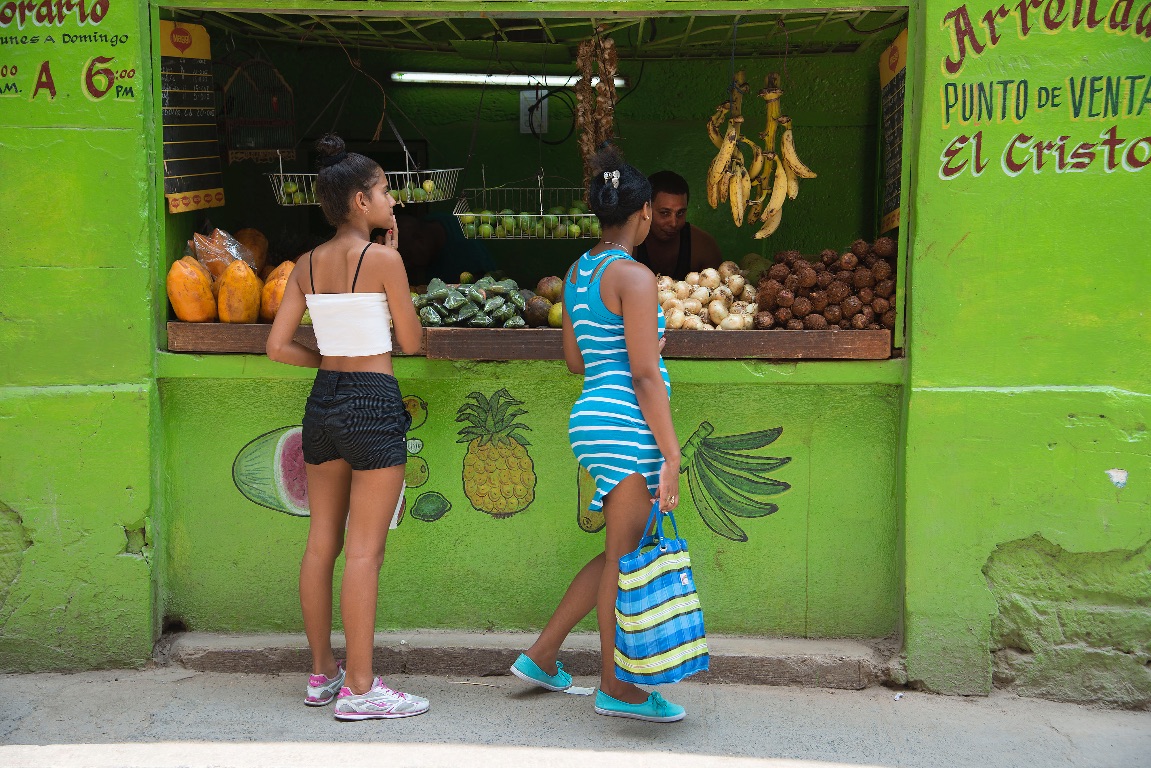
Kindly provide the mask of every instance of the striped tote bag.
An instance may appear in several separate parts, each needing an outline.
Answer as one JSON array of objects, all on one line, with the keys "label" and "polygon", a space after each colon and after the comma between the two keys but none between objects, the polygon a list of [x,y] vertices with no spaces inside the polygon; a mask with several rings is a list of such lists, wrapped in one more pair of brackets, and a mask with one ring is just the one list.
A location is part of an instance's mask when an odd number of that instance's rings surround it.
[{"label": "striped tote bag", "polygon": [[[656,502],[645,530],[653,532],[644,537],[637,548],[620,559],[616,608],[615,672],[618,679],[639,684],[676,683],[694,673],[708,669],[709,659],[702,612],[691,571],[687,542],[679,536],[672,512],[661,513]],[[671,519],[674,537],[665,537],[662,528],[664,515]]]}]

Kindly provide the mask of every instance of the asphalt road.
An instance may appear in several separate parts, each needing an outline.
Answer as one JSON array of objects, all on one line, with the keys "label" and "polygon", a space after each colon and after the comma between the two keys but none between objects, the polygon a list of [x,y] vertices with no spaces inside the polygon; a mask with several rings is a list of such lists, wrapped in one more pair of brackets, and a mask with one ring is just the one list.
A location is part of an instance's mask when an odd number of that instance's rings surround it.
[{"label": "asphalt road", "polygon": [[[305,681],[301,675],[241,675],[159,667],[145,670],[0,676],[0,766],[7,768],[141,767],[282,768],[326,766],[546,766],[550,768],[620,766],[816,768],[908,767],[939,768],[1044,768],[1048,766],[1151,768],[1151,713],[1108,710],[996,694],[988,698],[947,697],[875,687],[858,691],[683,683],[660,690],[687,708],[688,718],[676,724],[650,724],[595,715],[592,697],[532,690],[514,678],[394,677],[388,684],[429,697],[433,708],[425,715],[401,720],[342,723],[333,720],[330,708],[311,709],[301,703]],[[594,686],[593,678],[577,678],[576,686]]]}]

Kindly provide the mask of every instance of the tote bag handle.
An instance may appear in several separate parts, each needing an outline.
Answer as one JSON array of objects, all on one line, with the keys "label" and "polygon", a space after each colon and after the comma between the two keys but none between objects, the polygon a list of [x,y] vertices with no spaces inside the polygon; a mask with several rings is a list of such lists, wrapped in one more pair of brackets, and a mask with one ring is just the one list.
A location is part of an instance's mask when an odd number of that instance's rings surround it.
[{"label": "tote bag handle", "polygon": [[637,547],[637,551],[649,546],[658,546],[666,552],[667,546],[664,542],[667,538],[664,534],[662,528],[664,517],[670,518],[672,525],[674,538],[679,538],[677,525],[672,511],[661,512],[659,508],[659,501],[655,500],[644,530],[645,534]]}]

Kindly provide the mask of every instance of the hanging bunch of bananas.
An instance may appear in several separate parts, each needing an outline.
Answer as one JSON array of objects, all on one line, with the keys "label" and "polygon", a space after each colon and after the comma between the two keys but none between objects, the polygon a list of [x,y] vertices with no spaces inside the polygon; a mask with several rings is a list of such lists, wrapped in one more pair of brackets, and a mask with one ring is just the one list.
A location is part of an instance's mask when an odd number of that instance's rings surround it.
[{"label": "hanging bunch of bananas", "polygon": [[[713,209],[726,201],[731,207],[733,221],[738,228],[747,220],[761,225],[755,235],[757,239],[767,238],[778,229],[782,218],[782,207],[786,199],[795,199],[798,194],[798,180],[815,178],[816,174],[801,161],[796,152],[790,118],[781,114],[780,100],[783,93],[778,73],[771,73],[765,79],[765,88],[757,94],[764,99],[766,107],[766,129],[758,135],[763,142],[762,146],[742,135],[742,97],[750,90],[741,69],[732,83],[728,100],[720,105],[707,123],[707,133],[718,151],[708,169],[706,189],[709,203]],[[740,145],[746,145],[751,152],[749,163]],[[778,151],[776,147],[777,135],[780,141]]]},{"label": "hanging bunch of bananas", "polygon": [[708,136],[719,151],[709,166],[706,189],[709,203],[714,210],[722,202],[729,202],[737,227],[742,224],[747,199],[751,192],[752,179],[738,146],[741,141],[742,109],[743,96],[751,89],[746,82],[744,70],[739,70],[733,79],[727,99],[719,105],[707,125]]}]

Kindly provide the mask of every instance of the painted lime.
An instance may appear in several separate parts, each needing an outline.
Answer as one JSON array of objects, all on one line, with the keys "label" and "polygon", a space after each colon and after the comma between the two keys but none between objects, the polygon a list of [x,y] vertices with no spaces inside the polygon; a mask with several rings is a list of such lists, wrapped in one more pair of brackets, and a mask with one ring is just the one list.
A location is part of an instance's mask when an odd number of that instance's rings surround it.
[{"label": "painted lime", "polygon": [[233,481],[242,494],[254,503],[295,516],[309,516],[307,479],[302,450],[302,427],[288,426],[264,434],[251,441],[238,453],[232,468]]},{"label": "painted lime", "polygon": [[451,503],[440,493],[434,491],[423,494],[416,499],[411,510],[411,516],[424,522],[433,522],[439,519],[451,509]]}]

